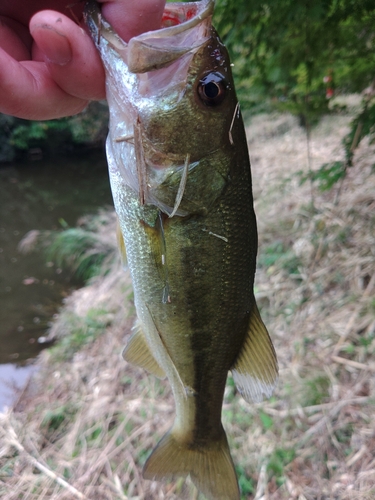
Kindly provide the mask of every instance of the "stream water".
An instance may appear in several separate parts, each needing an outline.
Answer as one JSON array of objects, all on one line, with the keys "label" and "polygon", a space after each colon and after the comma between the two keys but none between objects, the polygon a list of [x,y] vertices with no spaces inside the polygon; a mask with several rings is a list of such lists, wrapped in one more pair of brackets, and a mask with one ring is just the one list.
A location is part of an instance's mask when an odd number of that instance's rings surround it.
[{"label": "stream water", "polygon": [[48,262],[40,252],[33,252],[25,255],[19,252],[18,245],[27,232],[34,229],[45,230],[61,228],[61,221],[65,221],[69,226],[74,226],[78,218],[86,214],[94,213],[101,207],[112,204],[105,157],[103,153],[96,153],[77,158],[65,158],[26,163],[0,167],[0,409],[9,402],[12,386],[22,384],[32,368],[30,360],[36,356],[44,346],[37,339],[45,335],[49,323],[59,307],[64,296],[68,294],[73,285],[68,275]]}]

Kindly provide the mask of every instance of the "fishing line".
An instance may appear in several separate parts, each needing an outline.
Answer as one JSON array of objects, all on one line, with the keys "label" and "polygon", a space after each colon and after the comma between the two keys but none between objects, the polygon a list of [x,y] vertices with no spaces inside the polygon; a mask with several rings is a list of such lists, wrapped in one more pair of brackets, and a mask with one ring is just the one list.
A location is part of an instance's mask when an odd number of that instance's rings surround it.
[{"label": "fishing line", "polygon": [[187,179],[190,163],[190,154],[189,152],[186,156],[185,163],[183,169],[181,178],[178,190],[176,195],[174,207],[171,214],[168,216],[171,218],[175,215],[179,207],[182,200],[186,185]]}]

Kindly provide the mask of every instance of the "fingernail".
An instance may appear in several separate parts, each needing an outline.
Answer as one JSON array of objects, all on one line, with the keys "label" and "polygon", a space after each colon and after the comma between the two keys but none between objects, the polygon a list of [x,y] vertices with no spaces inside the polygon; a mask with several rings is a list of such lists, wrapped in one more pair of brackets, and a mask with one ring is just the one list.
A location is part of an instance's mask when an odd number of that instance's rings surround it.
[{"label": "fingernail", "polygon": [[43,53],[47,62],[48,62],[60,65],[65,65],[71,61],[72,57],[72,50],[68,38],[54,29],[51,25],[43,24],[43,25],[35,25],[32,31],[32,35],[39,48]]}]

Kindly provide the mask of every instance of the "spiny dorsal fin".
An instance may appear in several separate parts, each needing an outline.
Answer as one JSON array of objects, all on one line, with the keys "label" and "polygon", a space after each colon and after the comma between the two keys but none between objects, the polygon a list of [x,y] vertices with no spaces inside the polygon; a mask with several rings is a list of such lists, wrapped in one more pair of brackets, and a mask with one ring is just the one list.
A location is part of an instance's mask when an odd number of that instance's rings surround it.
[{"label": "spiny dorsal fin", "polygon": [[149,348],[144,334],[139,324],[136,324],[134,328],[135,330],[123,351],[122,355],[124,359],[130,363],[145,369],[150,373],[161,379],[165,378],[165,374],[163,369],[159,365],[152,354]]},{"label": "spiny dorsal fin", "polygon": [[187,442],[178,440],[172,430],[163,437],[146,462],[143,469],[143,475],[145,479],[158,480],[165,478],[173,479],[177,477],[186,477],[189,473],[193,482],[208,500],[240,500],[240,494],[236,474],[224,430],[216,442],[208,442],[198,447],[193,447]]},{"label": "spiny dorsal fin", "polygon": [[278,379],[278,365],[275,351],[273,345],[266,328],[260,316],[256,303],[254,302],[253,310],[250,316],[250,321],[248,331],[244,343],[235,363],[231,369],[234,381],[238,390],[244,399],[250,403],[260,402],[271,396]]}]

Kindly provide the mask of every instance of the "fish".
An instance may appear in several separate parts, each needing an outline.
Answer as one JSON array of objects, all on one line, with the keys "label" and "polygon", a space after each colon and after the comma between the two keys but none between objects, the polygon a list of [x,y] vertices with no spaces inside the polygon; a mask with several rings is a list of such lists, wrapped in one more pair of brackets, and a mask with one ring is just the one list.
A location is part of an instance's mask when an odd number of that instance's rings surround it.
[{"label": "fish", "polygon": [[85,14],[87,24],[105,67],[107,99],[110,111],[109,130],[106,146],[111,187],[119,224],[119,245],[129,268],[133,284],[137,321],[123,355],[127,361],[143,368],[160,378],[168,377],[175,400],[175,419],[171,429],[159,442],[143,466],[143,477],[152,480],[163,480],[189,476],[197,488],[210,500],[239,500],[240,492],[235,470],[221,416],[226,380],[230,370],[238,391],[247,402],[254,403],[270,397],[278,379],[278,362],[272,342],[258,310],[254,294],[257,247],[257,230],[253,202],[250,162],[244,126],[235,91],[228,53],[212,25],[214,0],[166,4],[160,29],[136,36],[125,43],[104,18],[96,2],[92,0],[87,3]]}]

